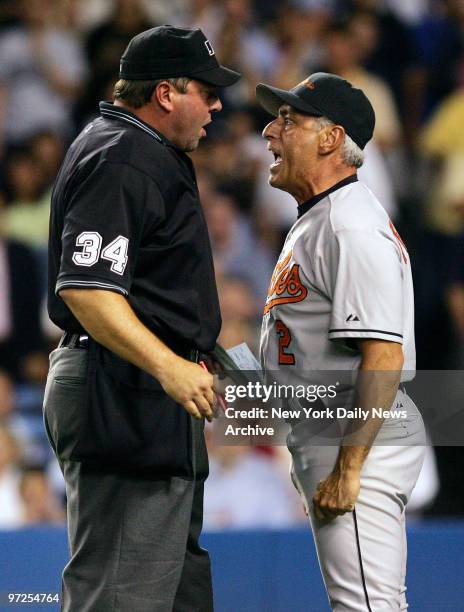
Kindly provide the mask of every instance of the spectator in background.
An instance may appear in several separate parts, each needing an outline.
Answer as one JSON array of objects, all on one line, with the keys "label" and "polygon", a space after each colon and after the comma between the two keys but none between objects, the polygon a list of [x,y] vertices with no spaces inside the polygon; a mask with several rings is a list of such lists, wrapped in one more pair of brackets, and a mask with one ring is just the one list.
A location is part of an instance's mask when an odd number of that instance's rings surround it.
[{"label": "spectator in background", "polygon": [[0,369],[0,424],[7,426],[10,418],[13,413],[15,405],[15,399],[14,384],[10,375],[5,371]]},{"label": "spectator in background", "polygon": [[223,322],[219,338],[219,342],[226,348],[233,347],[245,341],[252,351],[257,355],[258,349],[258,332],[259,328],[256,309],[256,299],[250,289],[249,284],[243,279],[226,276],[219,279],[218,288],[221,310]]},{"label": "spectator in background", "polygon": [[20,495],[20,469],[19,465],[20,455],[20,448],[14,436],[4,425],[0,424],[0,529],[14,529],[22,526],[23,516],[23,506]]},{"label": "spectator in background", "polygon": [[[293,199],[289,199],[288,203],[281,200],[276,199],[273,189],[268,185],[268,169],[270,161],[270,155],[262,146],[262,142],[255,125],[255,119],[250,110],[241,109],[230,113],[228,120],[228,129],[230,145],[228,159],[232,160],[232,168],[238,168],[228,178],[226,174],[222,179],[216,173],[215,178],[223,191],[234,192],[241,211],[250,213],[250,219],[253,223],[259,242],[264,245],[275,255],[280,251],[282,236],[294,222],[296,213]],[[220,167],[215,149],[212,155],[213,163],[216,167]],[[211,160],[208,160],[211,168]]]},{"label": "spectator in background", "polygon": [[[426,208],[424,218],[424,228],[420,243],[420,264],[415,273],[417,309],[416,340],[419,354],[423,355],[417,366],[426,369],[462,369],[464,365],[464,182],[464,139],[462,127],[464,119],[464,90],[460,87],[439,102],[423,129],[418,142],[418,150],[428,162],[428,170],[426,186]],[[464,512],[464,502],[461,491],[463,452],[462,447],[442,446],[435,449],[440,479],[440,490],[431,510],[431,514],[459,516]],[[434,432],[430,431],[432,442]],[[448,67],[443,67],[446,73]]]},{"label": "spectator in background", "polygon": [[35,524],[52,523],[63,523],[65,515],[50,487],[44,472],[40,467],[29,467],[21,468],[21,459],[23,450],[14,434],[4,425],[0,422],[0,529],[15,529]]},{"label": "spectator in background", "polygon": [[[214,5],[219,4],[214,0],[172,0],[160,2],[155,2],[152,0],[140,0],[154,23],[163,24],[176,24],[180,26],[198,27],[191,18],[192,5],[201,5],[210,4]],[[205,25],[205,31],[208,31]],[[198,26],[202,29],[202,26]]]},{"label": "spectator in background", "polygon": [[238,212],[235,202],[231,197],[223,193],[215,192],[212,197],[203,202],[207,224],[210,235],[215,263],[223,274],[235,276],[245,279],[249,284],[259,311],[264,305],[264,300],[273,269],[273,255],[254,232],[250,222]]},{"label": "spectator in background", "polygon": [[[11,377],[7,372],[0,370],[0,425],[8,429],[20,445],[22,449],[22,460],[29,462],[46,462],[50,454],[48,443],[43,426],[43,421],[40,402],[35,414],[25,413],[20,405],[21,390],[16,387]],[[40,428],[37,422],[40,418]]]},{"label": "spectator in background", "polygon": [[425,453],[424,462],[422,466],[420,474],[407,505],[406,510],[407,514],[417,516],[423,515],[432,505],[437,496],[440,488],[440,484],[435,455],[435,450],[428,439]]},{"label": "spectator in background", "polygon": [[45,190],[46,185],[44,172],[29,148],[25,149],[9,156],[6,166],[6,184],[10,197],[10,201],[5,211],[5,234],[10,239],[18,240],[34,250],[45,252],[48,242],[48,231],[50,208],[50,195]]},{"label": "spectator in background", "polygon": [[463,86],[444,99],[438,106],[435,112],[423,128],[419,141],[419,150],[422,155],[435,162],[435,172],[429,185],[430,189],[430,195],[428,199],[428,217],[429,225],[445,234],[456,235],[464,231],[464,129],[464,81]]},{"label": "spectator in background", "polygon": [[[273,33],[278,46],[278,57],[272,68],[272,73],[267,77],[267,81],[278,87],[287,89],[291,87],[297,82],[303,80],[308,72],[312,72],[321,62],[323,57],[323,37],[326,25],[330,17],[330,12],[327,7],[327,2],[316,2],[314,6],[305,6],[301,1],[282,5],[279,16],[274,25]],[[266,78],[261,74],[262,79]]]},{"label": "spectator in background", "polygon": [[[405,3],[404,0],[383,0],[385,5],[398,20],[406,25],[414,26],[422,20],[430,8],[431,0],[409,0]],[[378,3],[379,3],[379,0],[374,0]]]},{"label": "spectator in background", "polygon": [[213,40],[220,56],[228,64],[244,72],[244,82],[241,87],[248,87],[246,99],[254,99],[254,87],[256,83],[257,75],[270,75],[277,57],[275,45],[264,29],[257,27],[255,19],[253,3],[249,0],[224,0],[222,4],[222,13],[220,25],[217,34]]},{"label": "spectator in background", "polygon": [[201,152],[195,152],[195,160],[199,154],[203,161],[203,170],[207,173],[217,189],[232,196],[242,212],[252,212],[257,175],[262,157],[262,150],[258,152],[259,139],[256,133],[253,117],[247,110],[242,109],[231,112],[226,122],[219,120],[218,124],[212,127],[210,140],[201,147]]},{"label": "spectator in background", "polygon": [[421,265],[416,272],[418,322],[417,333],[417,346],[423,345],[422,352],[428,361],[419,363],[420,367],[434,369],[459,367],[460,344],[455,325],[460,328],[460,296],[459,283],[460,273],[455,265],[463,259],[459,255],[459,244],[463,240],[464,224],[464,139],[462,127],[464,119],[464,89],[459,89],[440,103],[420,135],[419,150],[429,163],[424,220],[425,230],[420,238]]},{"label": "spectator in background", "polygon": [[254,2],[250,0],[225,0],[221,2],[213,2],[209,0],[195,0],[189,2],[185,17],[186,22],[193,27],[199,27],[208,33],[209,39],[218,55],[229,65],[241,72],[243,76],[239,84],[231,91],[224,91],[224,111],[239,107],[248,102],[254,102],[254,88],[258,75],[269,72],[276,59],[276,47],[268,32],[257,23],[256,19]]},{"label": "spectator in background", "polygon": [[43,181],[45,186],[51,195],[51,190],[64,156],[65,148],[65,144],[58,134],[53,131],[49,130],[39,132],[34,135],[30,143],[30,149],[33,158],[40,168],[43,177]]},{"label": "spectator in background", "polygon": [[28,526],[40,524],[63,524],[65,520],[65,512],[60,506],[49,484],[45,473],[41,467],[27,467],[22,470],[19,486],[19,490],[23,506],[22,519],[23,526]]},{"label": "spectator in background", "polygon": [[49,128],[58,131],[65,136],[72,135],[71,108],[73,101],[83,82],[86,68],[85,63],[78,40],[72,32],[56,28],[54,23],[53,4],[52,0],[20,0],[17,4],[21,24],[5,32],[0,37],[0,139],[8,145],[22,143],[34,135],[40,130]]},{"label": "spectator in background", "polygon": [[357,43],[355,31],[351,29],[350,22],[332,22],[327,32],[326,45],[327,56],[326,61],[328,71],[339,75],[346,79],[355,86],[363,90],[369,99],[376,113],[376,123],[372,140],[365,148],[365,163],[358,173],[360,177],[380,200],[391,218],[396,218],[398,211],[396,197],[392,187],[393,181],[387,162],[387,157],[399,144],[401,137],[401,125],[392,93],[387,84],[381,78],[366,70],[361,63],[361,50]]},{"label": "spectator in background", "polygon": [[108,19],[95,27],[88,33],[85,44],[85,50],[92,78],[98,81],[102,74],[112,72],[117,76],[119,68],[119,60],[132,37],[140,32],[148,29],[154,25],[145,10],[141,0],[116,0],[113,4],[113,10]]},{"label": "spectator in background", "polygon": [[140,32],[146,30],[155,25],[150,18],[145,9],[142,0],[115,0],[112,4],[112,10],[109,16],[102,22],[93,27],[88,33],[85,40],[85,51],[89,68],[89,72],[86,85],[82,90],[76,104],[74,118],[79,130],[87,123],[94,118],[99,101],[112,99],[112,92],[114,84],[118,79],[119,67],[119,60],[131,38]]},{"label": "spectator in background", "polygon": [[188,0],[185,3],[184,19],[185,23],[189,23],[193,27],[199,27],[203,31],[207,31],[212,43],[215,44],[218,38],[221,27],[224,14],[222,4],[212,0]]},{"label": "spectator in background", "polygon": [[[456,340],[455,349],[455,355],[454,368],[464,370],[464,233],[461,233],[456,239],[453,244],[451,252],[452,256],[449,272],[449,278],[445,290],[445,298],[451,317],[452,325]],[[464,216],[464,197],[461,202]]]},{"label": "spectator in background", "polygon": [[414,146],[420,122],[421,110],[421,101],[418,93],[421,89],[423,75],[419,66],[418,53],[415,46],[411,30],[379,0],[352,0],[353,10],[349,16],[349,27],[360,54],[359,60],[368,71],[382,78],[388,86],[394,98],[403,123],[405,138],[410,147]]},{"label": "spectator in background", "polygon": [[400,142],[401,134],[401,125],[392,93],[386,82],[362,66],[361,61],[361,52],[348,22],[347,21],[332,22],[327,31],[326,40],[326,66],[327,71],[343,77],[357,87],[363,90],[373,106],[376,116],[376,122],[373,139],[382,151],[387,151]]},{"label": "spectator in background", "polygon": [[17,23],[17,18],[15,6],[16,0],[2,0],[0,3],[0,29],[5,29]]},{"label": "spectator in background", "polygon": [[47,355],[42,351],[43,345],[40,329],[41,288],[37,268],[37,262],[31,250],[19,242],[6,238],[4,227],[3,211],[0,209],[0,367],[7,371],[15,380],[33,380],[40,383],[45,380],[48,367]]},{"label": "spectator in background", "polygon": [[459,80],[459,72],[462,76],[464,8],[462,0],[444,0],[440,2],[431,2],[431,10],[418,25],[415,30],[415,40],[421,72],[421,80],[416,83],[418,100],[420,105],[419,116],[421,120],[427,119],[440,101],[454,90]]},{"label": "spectator in background", "polygon": [[41,277],[46,276],[46,249],[48,242],[48,232],[51,192],[60,165],[64,155],[64,142],[54,131],[41,131],[36,134],[26,146],[9,156],[6,165],[6,189],[9,195],[9,203],[5,213],[6,235],[10,238],[18,240],[27,245],[36,252],[39,258]]},{"label": "spectator in background", "polygon": [[[445,252],[449,256],[444,264],[446,276],[443,283],[442,294],[440,295],[450,319],[449,332],[452,340],[447,347],[447,363],[449,368],[460,370],[457,376],[461,375],[464,368],[464,232],[454,237],[448,237],[447,248]],[[462,467],[464,460],[463,448],[454,446],[444,447],[435,448],[439,470],[441,487],[439,494],[432,508],[431,512],[436,515],[462,516],[464,512],[464,499],[462,495]],[[461,200],[462,212],[464,217],[464,200]],[[441,345],[441,337],[437,335],[438,340]],[[459,169],[462,175],[463,165]],[[456,407],[457,411],[461,409],[460,405]],[[442,259],[443,255],[436,253]],[[439,346],[431,348],[437,350]]]},{"label": "spectator in background", "polygon": [[401,21],[383,1],[377,0],[351,0],[347,6],[351,5],[348,15],[349,26],[361,54],[360,61],[368,71],[382,78],[388,86],[399,108],[405,103],[405,93],[409,78],[416,65],[417,57],[411,31],[406,24]]},{"label": "spectator in background", "polygon": [[302,521],[304,517],[300,511],[298,499],[281,473],[280,468],[272,454],[261,453],[249,446],[215,445],[213,439],[212,432],[209,427],[206,433],[209,454],[210,470],[209,477],[205,485],[204,528],[208,530],[272,528],[285,528]]},{"label": "spectator in background", "polygon": [[112,9],[108,17],[102,22],[94,26],[87,34],[85,40],[85,49],[89,72],[86,86],[82,91],[76,105],[75,114],[76,125],[80,128],[94,117],[99,100],[111,100],[112,87],[118,78],[119,64],[119,59],[128,43],[133,36],[141,31],[148,29],[154,25],[145,11],[142,0],[115,0],[112,4]]}]

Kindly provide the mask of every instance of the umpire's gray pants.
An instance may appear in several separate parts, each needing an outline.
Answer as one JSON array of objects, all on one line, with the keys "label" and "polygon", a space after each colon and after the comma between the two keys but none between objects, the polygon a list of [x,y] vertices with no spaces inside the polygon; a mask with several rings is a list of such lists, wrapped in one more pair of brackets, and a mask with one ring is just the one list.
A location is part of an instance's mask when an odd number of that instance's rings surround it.
[{"label": "umpire's gray pants", "polygon": [[[198,539],[201,531],[203,511],[203,482],[172,478],[164,480],[154,480],[89,466],[81,462],[71,461],[57,456],[66,483],[69,545],[71,557],[63,572],[62,587],[62,611],[69,612],[206,612],[213,610],[210,564],[208,553],[199,546]],[[83,404],[87,351],[82,349],[59,348],[52,352],[44,403],[44,419],[50,442],[55,451],[58,436],[73,430],[70,415]],[[194,421],[195,459],[198,472],[206,472],[207,458],[201,423]]]}]

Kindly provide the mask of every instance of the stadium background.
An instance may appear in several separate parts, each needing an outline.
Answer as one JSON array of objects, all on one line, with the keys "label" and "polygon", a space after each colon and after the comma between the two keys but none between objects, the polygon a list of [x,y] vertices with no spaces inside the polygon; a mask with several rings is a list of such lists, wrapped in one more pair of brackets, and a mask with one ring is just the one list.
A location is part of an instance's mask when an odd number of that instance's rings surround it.
[{"label": "stadium background", "polygon": [[[364,89],[376,109],[377,121],[373,142],[368,145],[366,163],[359,173],[386,207],[412,254],[416,292],[416,338],[419,369],[463,369],[464,353],[464,0],[97,0],[0,0],[0,593],[21,588],[24,592],[59,589],[58,571],[66,555],[63,481],[48,447],[42,425],[41,404],[50,350],[56,346],[60,333],[47,319],[45,301],[48,218],[51,188],[64,152],[74,136],[96,113],[99,99],[110,99],[120,55],[133,34],[161,23],[201,27],[210,39],[221,62],[244,73],[240,84],[223,93],[223,111],[208,129],[208,137],[193,154],[213,247],[224,322],[220,340],[225,347],[245,341],[256,351],[264,297],[276,257],[297,210],[292,198],[267,186],[270,156],[259,134],[268,119],[254,100],[254,86],[261,80],[287,89],[318,69],[338,73]],[[324,610],[324,597],[316,599],[321,586],[305,518],[287,477],[288,457],[282,448],[216,447],[210,440],[211,474],[206,490],[205,537],[212,550],[219,610]],[[462,588],[447,573],[461,555],[464,544],[462,475],[464,454],[458,446],[431,448],[410,509],[411,539],[410,584],[414,610],[462,610]]]}]

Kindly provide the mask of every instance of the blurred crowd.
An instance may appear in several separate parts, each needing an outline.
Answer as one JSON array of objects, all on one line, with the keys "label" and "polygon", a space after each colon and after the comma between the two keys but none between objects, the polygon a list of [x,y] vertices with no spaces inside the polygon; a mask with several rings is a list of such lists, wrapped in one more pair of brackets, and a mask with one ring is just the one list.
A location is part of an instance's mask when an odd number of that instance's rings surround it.
[{"label": "blurred crowd", "polygon": [[[50,453],[42,425],[41,406],[49,354],[61,335],[46,315],[46,255],[50,198],[53,182],[67,146],[88,121],[97,116],[98,100],[111,100],[121,54],[133,34],[162,23],[203,28],[221,61],[243,73],[242,82],[222,93],[223,110],[208,128],[208,137],[193,155],[213,248],[224,323],[219,341],[227,348],[245,341],[256,353],[260,321],[267,286],[284,237],[296,216],[296,204],[289,195],[270,188],[267,181],[270,156],[259,133],[270,118],[255,103],[254,88],[261,81],[281,87],[292,87],[315,70],[335,72],[365,90],[376,111],[377,121],[373,141],[368,145],[366,163],[358,173],[380,199],[397,226],[412,255],[416,292],[416,337],[419,369],[461,369],[464,363],[464,0],[139,0],[0,0],[0,528],[64,521],[64,492],[60,473]],[[205,522],[208,529],[287,526],[304,520],[298,499],[288,483],[286,450],[278,448],[216,447],[210,439],[211,473],[207,488]],[[422,514],[464,515],[464,496],[460,486],[464,452],[457,448],[438,448],[430,451],[414,509]]]}]

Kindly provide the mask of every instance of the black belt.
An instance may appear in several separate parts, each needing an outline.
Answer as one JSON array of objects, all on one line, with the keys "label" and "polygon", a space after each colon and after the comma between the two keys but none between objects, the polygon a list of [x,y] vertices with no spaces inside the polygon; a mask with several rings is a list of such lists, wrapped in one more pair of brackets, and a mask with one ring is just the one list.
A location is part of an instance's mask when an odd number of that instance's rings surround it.
[{"label": "black belt", "polygon": [[[88,349],[89,345],[89,336],[75,333],[65,332],[62,337],[59,343],[58,347],[61,348],[65,347],[75,349]],[[196,349],[189,349],[184,352],[178,353],[181,356],[193,362],[198,363],[200,360],[200,352]]]},{"label": "black belt", "polygon": [[59,343],[58,347],[61,348],[65,347],[72,348],[87,349],[89,345],[89,336],[75,333],[65,332],[62,337]]}]

